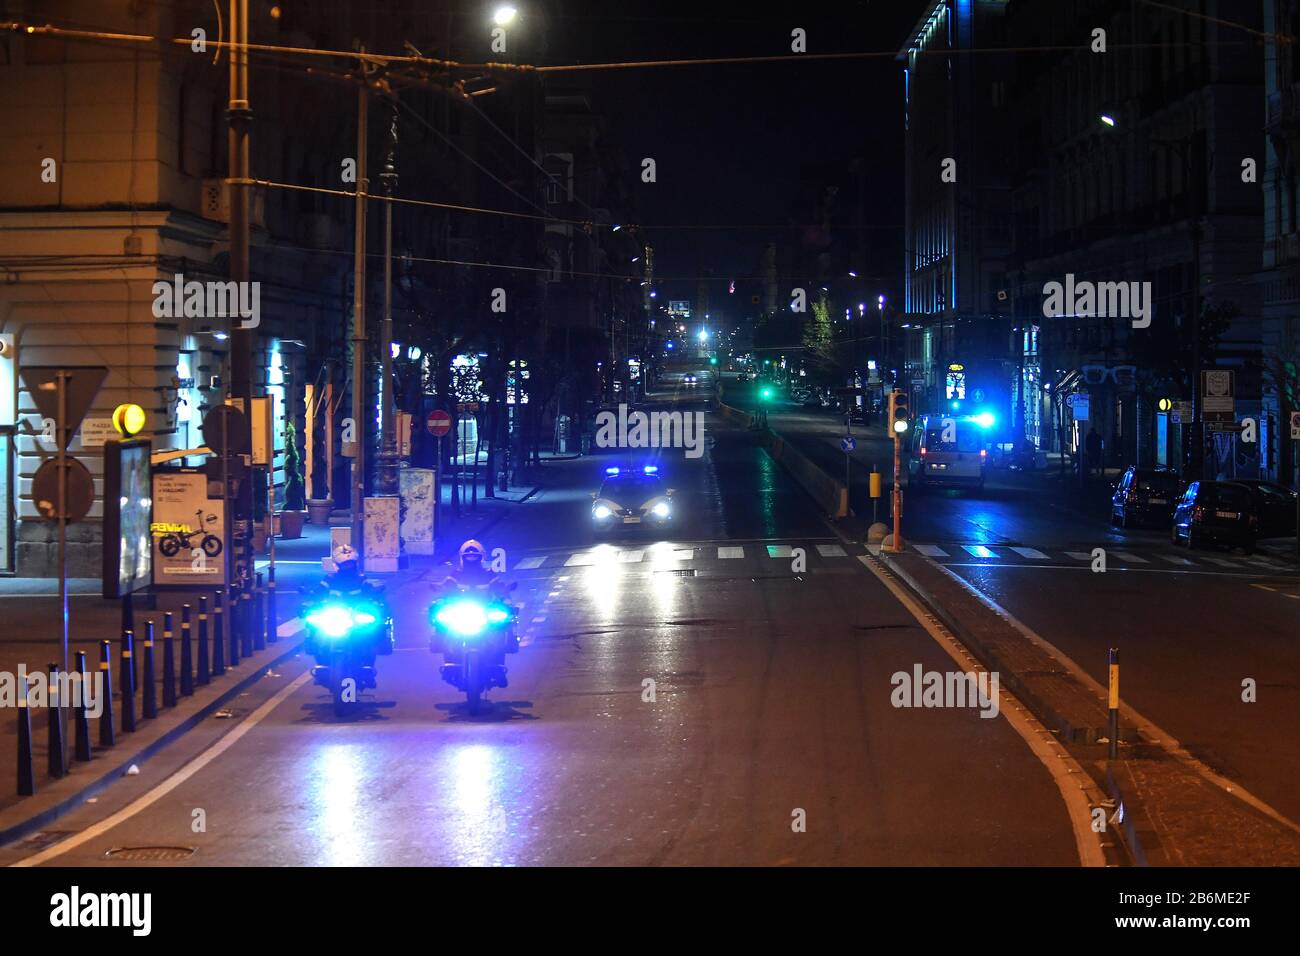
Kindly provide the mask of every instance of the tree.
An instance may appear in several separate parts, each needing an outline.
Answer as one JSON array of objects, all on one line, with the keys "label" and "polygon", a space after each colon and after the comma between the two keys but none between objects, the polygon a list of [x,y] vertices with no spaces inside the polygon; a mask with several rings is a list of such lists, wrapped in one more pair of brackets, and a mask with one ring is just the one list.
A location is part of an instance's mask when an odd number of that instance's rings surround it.
[{"label": "tree", "polygon": [[812,304],[812,314],[805,324],[802,336],[805,360],[810,373],[824,385],[833,378],[835,363],[833,339],[833,330],[830,318],[830,306],[824,293],[818,301]]},{"label": "tree", "polygon": [[304,481],[301,458],[296,441],[296,430],[293,422],[286,422],[284,436],[285,447],[284,470],[285,474],[284,503],[285,510],[294,511],[301,511],[305,509]]}]

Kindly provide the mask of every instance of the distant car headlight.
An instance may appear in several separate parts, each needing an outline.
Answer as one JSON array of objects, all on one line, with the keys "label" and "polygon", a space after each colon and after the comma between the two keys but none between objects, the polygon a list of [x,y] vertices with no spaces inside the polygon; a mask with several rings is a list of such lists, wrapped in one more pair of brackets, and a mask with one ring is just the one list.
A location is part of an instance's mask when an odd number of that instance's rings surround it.
[{"label": "distant car headlight", "polygon": [[656,517],[663,518],[669,517],[670,513],[670,505],[666,502],[659,502],[652,507],[652,512]]},{"label": "distant car headlight", "polygon": [[593,510],[593,517],[598,520],[603,520],[610,517],[612,513],[611,509],[604,505],[597,505]]}]

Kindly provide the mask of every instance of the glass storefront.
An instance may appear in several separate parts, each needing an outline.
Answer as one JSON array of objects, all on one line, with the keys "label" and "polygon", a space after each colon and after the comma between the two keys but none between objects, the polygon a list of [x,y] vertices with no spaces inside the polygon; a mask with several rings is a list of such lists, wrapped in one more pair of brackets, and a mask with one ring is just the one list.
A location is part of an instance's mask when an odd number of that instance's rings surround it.
[{"label": "glass storefront", "polygon": [[16,503],[16,490],[14,484],[14,427],[0,425],[0,511],[0,574],[14,573],[14,527]]}]

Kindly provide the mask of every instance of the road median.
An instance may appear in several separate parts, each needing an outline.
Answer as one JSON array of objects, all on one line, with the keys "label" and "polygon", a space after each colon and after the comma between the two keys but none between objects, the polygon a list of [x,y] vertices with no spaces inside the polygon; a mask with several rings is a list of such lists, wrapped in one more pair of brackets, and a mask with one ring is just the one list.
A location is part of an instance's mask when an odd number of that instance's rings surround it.
[{"label": "road median", "polygon": [[[767,427],[763,427],[757,432],[760,442],[771,457],[785,468],[814,500],[829,517],[837,519],[849,517],[849,489],[844,483],[829,475],[801,452],[796,449],[780,434]],[[754,428],[755,416],[720,402],[716,405],[718,413],[727,420],[746,428]]]},{"label": "road median", "polygon": [[1104,689],[1064,655],[966,582],[921,554],[880,552],[879,560],[986,667],[1057,737],[1098,785],[1111,794],[1110,824],[1122,839],[1131,861],[1140,865],[1251,866],[1300,865],[1300,828],[1190,755],[1168,735],[1121,703],[1119,759],[1107,759],[1107,705]]}]

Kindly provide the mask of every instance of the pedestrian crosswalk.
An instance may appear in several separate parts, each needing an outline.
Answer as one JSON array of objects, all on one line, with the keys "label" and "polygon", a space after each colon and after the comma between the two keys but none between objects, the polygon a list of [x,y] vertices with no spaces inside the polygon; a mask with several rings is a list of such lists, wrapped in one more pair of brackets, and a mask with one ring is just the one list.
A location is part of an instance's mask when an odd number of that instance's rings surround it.
[{"label": "pedestrian crosswalk", "polygon": [[511,571],[546,570],[562,568],[585,568],[621,565],[637,565],[654,569],[666,567],[678,568],[720,561],[723,573],[729,568],[739,570],[738,562],[780,563],[787,566],[793,561],[810,567],[827,566],[837,563],[847,566],[847,559],[867,552],[866,547],[818,542],[771,543],[761,541],[750,543],[717,544],[663,543],[641,548],[621,548],[609,544],[579,550],[522,557],[508,565]]},{"label": "pedestrian crosswalk", "polygon": [[[1129,550],[1116,550],[1103,547],[1107,568],[1130,566],[1157,569],[1211,570],[1218,569],[1258,572],[1300,572],[1296,566],[1265,555],[1236,555],[1212,554],[1199,551],[1188,552],[1156,551],[1139,554]],[[987,545],[908,543],[907,550],[941,562],[964,563],[976,560],[982,563],[1030,566],[1046,564],[1074,564],[1091,566],[1097,557],[1092,550],[1045,550],[1029,547],[994,544]]]},{"label": "pedestrian crosswalk", "polygon": [[[812,572],[838,567],[847,568],[858,555],[881,552],[878,543],[866,546],[845,543],[747,541],[726,543],[661,542],[636,548],[604,544],[582,549],[523,556],[509,562],[510,571],[601,568],[622,566],[650,572],[692,569],[698,572],[720,574],[750,573],[757,568],[784,566]],[[1136,570],[1300,574],[1300,567],[1264,554],[1248,555],[1194,551],[1110,549],[1101,545],[1107,569],[1131,568]],[[1096,549],[1070,550],[1001,544],[907,543],[906,550],[942,563],[978,565],[1056,568],[1074,566],[1092,568],[1097,559]]]}]

